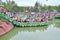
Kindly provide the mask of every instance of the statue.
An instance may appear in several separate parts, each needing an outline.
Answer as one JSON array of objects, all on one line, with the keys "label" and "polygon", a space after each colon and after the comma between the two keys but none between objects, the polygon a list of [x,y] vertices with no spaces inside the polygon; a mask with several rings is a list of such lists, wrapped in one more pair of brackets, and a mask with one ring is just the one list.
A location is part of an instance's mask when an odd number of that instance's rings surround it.
[{"label": "statue", "polygon": [[30,11],[30,8],[29,7],[25,7],[24,12],[25,15],[29,15]]}]

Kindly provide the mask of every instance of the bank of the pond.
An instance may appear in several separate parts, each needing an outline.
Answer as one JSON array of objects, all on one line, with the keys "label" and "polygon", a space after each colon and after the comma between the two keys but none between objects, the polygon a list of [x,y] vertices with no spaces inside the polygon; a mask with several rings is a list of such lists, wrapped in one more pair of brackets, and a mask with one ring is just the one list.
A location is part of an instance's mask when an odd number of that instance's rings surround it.
[{"label": "bank of the pond", "polygon": [[10,38],[14,35],[16,35],[14,34],[18,32],[17,31],[15,27],[14,29],[13,29],[7,33],[1,36],[0,35],[0,40],[9,40],[9,38]]}]

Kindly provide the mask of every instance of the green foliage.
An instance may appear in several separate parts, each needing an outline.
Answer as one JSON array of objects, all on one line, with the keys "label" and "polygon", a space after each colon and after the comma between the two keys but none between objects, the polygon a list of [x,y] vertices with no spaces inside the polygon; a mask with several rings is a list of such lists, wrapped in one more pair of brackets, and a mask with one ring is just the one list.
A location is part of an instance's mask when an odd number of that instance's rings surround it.
[{"label": "green foliage", "polygon": [[12,11],[12,8],[17,5],[16,4],[14,1],[9,1],[11,0],[7,1],[6,2],[6,8],[8,11]]},{"label": "green foliage", "polygon": [[60,5],[57,7],[57,11],[60,12]]},{"label": "green foliage", "polygon": [[[15,1],[8,0],[5,2],[3,2],[0,0],[0,4],[4,5],[4,8],[9,11],[19,11],[23,12],[25,7],[19,6],[15,3]],[[36,4],[35,5],[35,6],[30,8],[30,9],[32,12],[43,11],[47,10],[51,11],[56,10],[59,12],[60,12],[60,5],[58,6],[45,6],[47,5],[43,6],[42,5],[38,3]],[[37,7],[37,5],[38,5],[38,6]]]},{"label": "green foliage", "polygon": [[34,7],[32,7],[29,9],[33,12],[35,12],[35,11]]}]

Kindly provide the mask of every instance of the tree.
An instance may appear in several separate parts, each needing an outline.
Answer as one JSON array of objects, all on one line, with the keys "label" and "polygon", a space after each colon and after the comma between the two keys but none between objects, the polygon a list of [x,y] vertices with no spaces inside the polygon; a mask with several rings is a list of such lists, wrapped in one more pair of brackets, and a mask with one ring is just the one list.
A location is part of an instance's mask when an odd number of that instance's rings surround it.
[{"label": "tree", "polygon": [[7,7],[5,7],[8,11],[12,11],[13,7],[17,5],[16,4],[14,1],[6,0],[6,5],[5,6]]},{"label": "tree", "polygon": [[57,7],[57,11],[60,12],[60,5]]},{"label": "tree", "polygon": [[2,4],[2,1],[0,0],[0,4]]},{"label": "tree", "polygon": [[37,1],[35,4],[35,12],[38,12],[40,10],[38,8],[39,4]]}]

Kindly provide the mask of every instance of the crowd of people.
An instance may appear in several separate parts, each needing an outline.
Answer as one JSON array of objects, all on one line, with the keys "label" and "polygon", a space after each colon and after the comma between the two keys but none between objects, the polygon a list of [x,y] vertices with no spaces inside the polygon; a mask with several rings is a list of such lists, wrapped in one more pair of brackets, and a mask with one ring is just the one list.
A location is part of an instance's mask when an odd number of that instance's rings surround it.
[{"label": "crowd of people", "polygon": [[48,21],[48,18],[52,18],[53,16],[51,12],[40,12],[42,13],[38,12],[39,13],[32,12],[28,15],[24,16],[23,14],[24,17],[18,16],[15,15],[18,13],[13,12],[9,12],[2,7],[0,5],[0,12],[2,12],[6,15],[10,17],[19,22],[31,23],[32,22],[43,22]]}]

